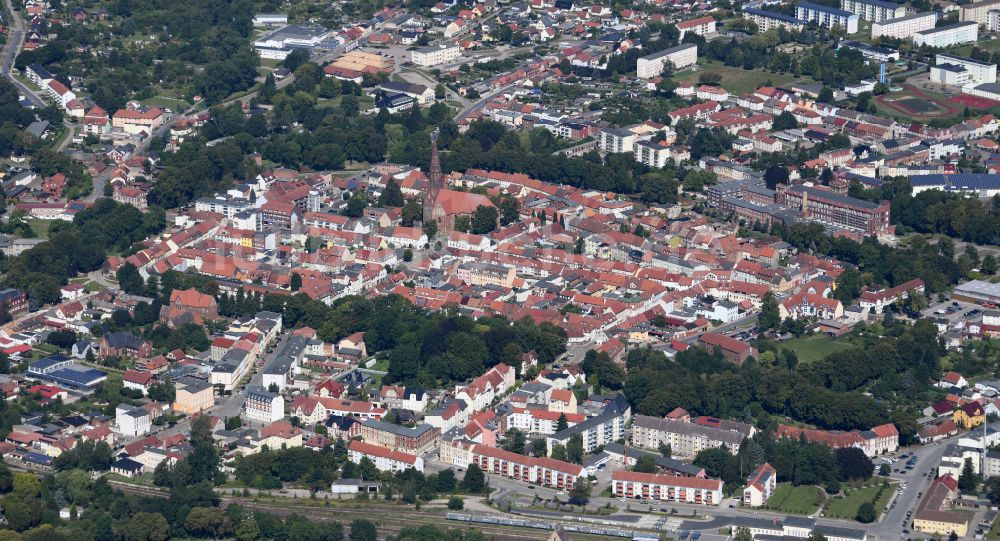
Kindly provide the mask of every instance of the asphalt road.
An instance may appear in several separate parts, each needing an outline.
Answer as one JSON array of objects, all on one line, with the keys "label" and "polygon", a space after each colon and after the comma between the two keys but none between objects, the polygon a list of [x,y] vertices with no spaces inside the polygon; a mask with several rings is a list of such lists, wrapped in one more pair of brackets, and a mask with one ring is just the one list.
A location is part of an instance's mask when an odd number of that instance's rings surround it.
[{"label": "asphalt road", "polygon": [[15,78],[11,73],[13,66],[14,58],[23,45],[24,31],[24,26],[19,13],[14,10],[12,5],[11,0],[5,0],[6,9],[10,15],[10,24],[11,28],[7,38],[0,66],[0,70],[11,82],[16,88],[39,108],[45,107],[46,103],[30,89]]}]

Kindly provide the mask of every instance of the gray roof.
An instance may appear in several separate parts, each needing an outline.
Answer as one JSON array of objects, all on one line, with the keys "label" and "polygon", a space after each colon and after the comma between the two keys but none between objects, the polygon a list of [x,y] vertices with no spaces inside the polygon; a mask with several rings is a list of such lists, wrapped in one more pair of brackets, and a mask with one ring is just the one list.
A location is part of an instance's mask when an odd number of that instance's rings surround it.
[{"label": "gray roof", "polygon": [[373,419],[367,419],[361,423],[367,427],[401,436],[415,438],[419,437],[428,431],[435,429],[432,425],[424,423],[413,427],[406,427],[386,422]]},{"label": "gray roof", "polygon": [[642,415],[634,417],[633,426],[665,432],[690,436],[702,437],[709,440],[716,441],[731,445],[739,445],[744,437],[742,433],[735,431],[672,420]]},{"label": "gray roof", "polygon": [[647,60],[655,60],[688,49],[698,47],[694,44],[683,44],[677,46],[666,49],[646,56],[641,58]]}]

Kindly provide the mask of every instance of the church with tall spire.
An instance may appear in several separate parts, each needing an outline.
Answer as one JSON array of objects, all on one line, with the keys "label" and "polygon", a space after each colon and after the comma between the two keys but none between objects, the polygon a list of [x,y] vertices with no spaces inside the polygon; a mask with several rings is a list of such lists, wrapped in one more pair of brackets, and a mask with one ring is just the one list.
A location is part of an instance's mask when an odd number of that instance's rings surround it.
[{"label": "church with tall spire", "polygon": [[439,151],[437,147],[438,130],[434,130],[431,135],[431,157],[429,175],[429,183],[425,200],[423,204],[423,221],[425,224],[435,220],[435,208],[440,193],[443,186],[443,178],[441,170]]}]

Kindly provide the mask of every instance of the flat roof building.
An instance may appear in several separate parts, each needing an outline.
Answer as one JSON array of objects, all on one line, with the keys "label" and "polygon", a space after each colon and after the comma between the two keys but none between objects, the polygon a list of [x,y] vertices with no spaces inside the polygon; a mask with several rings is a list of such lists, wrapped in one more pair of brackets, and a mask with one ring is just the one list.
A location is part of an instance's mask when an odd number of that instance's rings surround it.
[{"label": "flat roof building", "polygon": [[646,79],[658,76],[662,74],[668,62],[675,70],[684,68],[688,66],[693,65],[697,62],[697,45],[693,44],[684,44],[669,48],[640,58],[637,60],[637,78]]}]

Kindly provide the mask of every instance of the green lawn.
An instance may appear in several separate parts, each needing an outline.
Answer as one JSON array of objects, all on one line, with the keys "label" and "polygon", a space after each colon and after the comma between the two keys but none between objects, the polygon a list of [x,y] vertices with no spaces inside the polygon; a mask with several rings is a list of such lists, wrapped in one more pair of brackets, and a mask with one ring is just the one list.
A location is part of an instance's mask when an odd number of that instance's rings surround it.
[{"label": "green lawn", "polygon": [[782,483],[777,486],[775,491],[767,503],[766,508],[784,513],[808,515],[817,511],[824,498],[823,490],[816,486],[794,486],[789,483]]},{"label": "green lawn", "polygon": [[771,73],[761,70],[748,71],[741,68],[728,66],[716,61],[707,61],[699,60],[697,71],[689,68],[676,74],[671,78],[677,82],[689,81],[697,84],[699,74],[707,72],[713,72],[722,74],[721,86],[732,93],[741,94],[753,91],[760,87],[769,84],[775,86],[787,85],[792,83],[805,81],[805,79],[797,78],[790,74]]},{"label": "green lawn", "polygon": [[823,358],[832,353],[852,348],[852,344],[845,338],[835,339],[826,335],[818,334],[819,335],[797,337],[781,343],[779,347],[794,351],[800,362],[812,362]]},{"label": "green lawn", "polygon": [[153,107],[170,108],[176,112],[182,111],[188,108],[190,104],[183,100],[172,98],[165,96],[157,96],[142,101],[143,105]]},{"label": "green lawn", "polygon": [[[824,509],[824,515],[827,517],[840,518],[852,520],[856,517],[858,509],[863,502],[873,500],[878,493],[883,479],[876,477],[866,483],[854,486],[844,483],[843,488],[844,494],[836,496],[829,500]],[[878,499],[874,504],[877,514],[880,514],[887,504],[892,495],[892,491],[897,489],[895,484],[889,484],[882,492]]]},{"label": "green lawn", "polygon": [[29,219],[28,224],[35,233],[37,238],[42,239],[47,239],[49,230],[51,226],[56,220],[51,220]]}]

